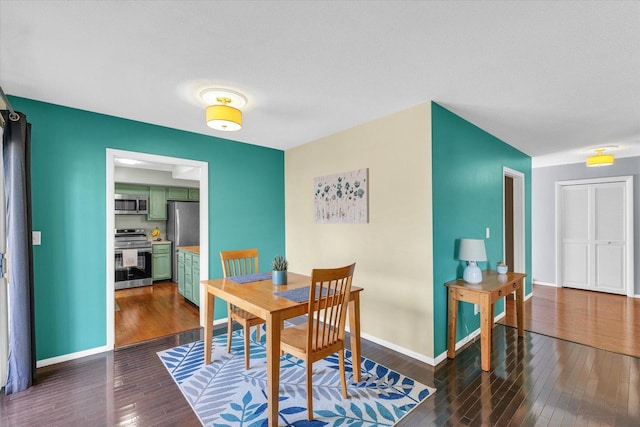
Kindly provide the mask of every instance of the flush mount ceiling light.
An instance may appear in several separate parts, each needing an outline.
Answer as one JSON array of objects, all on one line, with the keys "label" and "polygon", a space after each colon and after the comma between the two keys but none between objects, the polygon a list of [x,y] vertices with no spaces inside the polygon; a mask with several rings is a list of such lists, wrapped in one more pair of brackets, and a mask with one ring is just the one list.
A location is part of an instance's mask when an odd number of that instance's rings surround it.
[{"label": "flush mount ceiling light", "polygon": [[206,109],[206,122],[208,126],[214,129],[222,131],[236,131],[242,129],[242,113],[239,108],[243,107],[247,102],[247,98],[243,95],[237,92],[226,89],[221,89],[216,88],[212,89],[206,89],[200,94],[208,106]]},{"label": "flush mount ceiling light", "polygon": [[606,146],[602,148],[597,148],[593,150],[598,154],[588,157],[586,161],[586,167],[597,167],[613,165],[614,163],[614,158],[613,154],[602,154],[606,150]]}]

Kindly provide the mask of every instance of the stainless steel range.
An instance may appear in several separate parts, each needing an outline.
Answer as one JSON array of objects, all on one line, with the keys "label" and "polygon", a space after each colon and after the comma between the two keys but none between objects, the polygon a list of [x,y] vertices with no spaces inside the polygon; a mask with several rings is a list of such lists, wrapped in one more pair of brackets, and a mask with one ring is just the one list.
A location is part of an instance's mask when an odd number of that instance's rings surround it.
[{"label": "stainless steel range", "polygon": [[115,290],[143,286],[147,286],[152,284],[151,260],[152,258],[152,246],[151,242],[147,240],[145,229],[116,229],[114,246],[115,252]]}]

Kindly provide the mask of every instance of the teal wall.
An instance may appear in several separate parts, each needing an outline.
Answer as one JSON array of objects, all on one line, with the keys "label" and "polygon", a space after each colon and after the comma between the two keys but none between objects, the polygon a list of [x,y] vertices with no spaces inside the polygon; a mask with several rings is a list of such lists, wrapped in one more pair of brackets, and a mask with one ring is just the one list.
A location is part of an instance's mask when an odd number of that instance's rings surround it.
[{"label": "teal wall", "polygon": [[[106,256],[106,225],[106,148],[112,148],[182,158],[207,162],[209,167],[209,269],[211,277],[222,276],[218,252],[222,249],[258,247],[261,255],[261,270],[269,270],[271,257],[285,252],[284,191],[284,152],[276,150],[78,110],[11,96],[10,101],[15,110],[23,112],[32,126],[32,193],[33,229],[42,231],[42,245],[34,247],[34,275],[37,360],[41,360],[106,345]],[[226,305],[216,301],[216,318],[226,317]]]},{"label": "teal wall", "polygon": [[[503,259],[503,165],[525,174],[525,217],[526,239],[525,251],[526,259],[526,293],[531,293],[531,160],[528,156],[437,104],[432,102],[432,155],[434,287],[434,352],[436,357],[446,351],[447,341],[447,293],[444,283],[462,276],[463,264],[456,259],[460,237],[484,239],[486,226],[491,228],[491,238],[485,240],[488,262],[478,263],[482,270],[495,269],[496,262]],[[479,328],[479,316],[473,314],[473,304],[460,303],[457,336],[457,341]],[[496,305],[496,315],[502,311],[503,307]]]}]

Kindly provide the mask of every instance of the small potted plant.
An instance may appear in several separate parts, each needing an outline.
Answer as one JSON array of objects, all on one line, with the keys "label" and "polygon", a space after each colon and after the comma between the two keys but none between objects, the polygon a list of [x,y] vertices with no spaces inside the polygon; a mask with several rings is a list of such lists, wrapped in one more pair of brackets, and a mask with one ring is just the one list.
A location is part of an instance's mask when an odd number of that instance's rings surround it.
[{"label": "small potted plant", "polygon": [[272,266],[272,280],[274,285],[283,285],[287,283],[287,273],[288,263],[286,259],[282,256],[277,256],[273,259]]}]

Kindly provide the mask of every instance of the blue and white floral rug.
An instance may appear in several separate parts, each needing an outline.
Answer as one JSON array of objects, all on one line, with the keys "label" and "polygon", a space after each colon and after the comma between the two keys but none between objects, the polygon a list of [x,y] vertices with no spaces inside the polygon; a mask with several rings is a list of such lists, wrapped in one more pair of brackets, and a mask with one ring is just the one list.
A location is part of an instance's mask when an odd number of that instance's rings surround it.
[{"label": "blue and white floral rug", "polygon": [[[305,373],[304,362],[290,355],[281,358],[280,383],[279,426],[393,426],[419,403],[433,394],[435,390],[402,375],[366,358],[362,358],[362,381],[354,384],[351,366],[351,353],[346,351],[347,380],[349,399],[342,398],[337,354],[315,363],[313,369],[314,419],[307,422]],[[234,331],[232,341],[232,354],[226,353],[226,335],[214,336],[213,341],[212,364],[207,366],[203,364],[204,341],[200,341],[158,352],[160,358],[203,424],[207,426],[259,427],[267,425],[265,333],[261,333],[261,343],[255,343],[255,328],[252,328],[251,355],[251,368],[245,371],[242,330]]]}]

